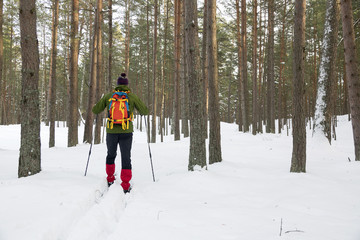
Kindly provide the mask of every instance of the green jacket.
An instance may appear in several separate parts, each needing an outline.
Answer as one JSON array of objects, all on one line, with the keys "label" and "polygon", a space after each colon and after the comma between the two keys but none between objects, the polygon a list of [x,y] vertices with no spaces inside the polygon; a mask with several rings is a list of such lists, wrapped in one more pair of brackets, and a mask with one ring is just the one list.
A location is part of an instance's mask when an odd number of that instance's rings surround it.
[{"label": "green jacket", "polygon": [[[130,92],[129,94],[128,92],[128,99],[130,111],[130,114],[134,112],[134,108],[136,108],[141,115],[146,115],[148,114],[148,110],[145,104],[134,94]],[[108,109],[110,104],[109,100],[112,96],[114,92],[109,92],[100,99],[98,103],[92,108],[92,112],[96,114],[97,114],[101,113],[104,109]],[[107,126],[106,130],[108,134],[109,133],[129,133],[133,132],[133,124],[131,121],[129,124],[129,128],[124,130],[121,125],[122,124],[114,124],[112,129]],[[125,85],[118,85],[115,89],[115,90],[120,91],[130,91],[129,87]]]}]

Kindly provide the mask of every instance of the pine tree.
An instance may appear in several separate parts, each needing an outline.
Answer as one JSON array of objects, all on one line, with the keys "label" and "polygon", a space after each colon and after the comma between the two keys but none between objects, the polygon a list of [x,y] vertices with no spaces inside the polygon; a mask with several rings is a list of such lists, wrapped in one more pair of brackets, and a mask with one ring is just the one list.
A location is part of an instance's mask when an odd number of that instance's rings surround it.
[{"label": "pine tree", "polygon": [[86,143],[92,143],[93,137],[93,129],[94,115],[92,112],[92,107],[94,106],[97,86],[97,80],[96,82],[97,74],[97,59],[98,55],[97,52],[97,48],[98,40],[97,42],[98,34],[98,15],[96,10],[95,17],[95,21],[91,46],[91,54],[90,73],[89,77],[90,81],[89,82],[88,101],[86,114],[84,134],[83,142]]},{"label": "pine tree", "polygon": [[48,117],[50,125],[49,147],[55,147],[55,125],[56,103],[56,91],[57,85],[56,72],[57,66],[56,68],[57,62],[57,45],[59,17],[59,0],[55,0],[53,6],[53,15],[52,38],[51,56],[50,65],[50,79],[49,83],[48,104]]},{"label": "pine tree", "polygon": [[156,142],[156,128],[157,108],[157,46],[158,26],[158,2],[159,1],[155,0],[154,13],[154,35],[153,42],[154,40],[153,47],[153,102],[153,107],[151,137],[151,142],[154,143]]},{"label": "pine tree", "polygon": [[241,131],[245,129],[244,125],[247,125],[246,120],[246,108],[244,90],[244,84],[242,76],[243,73],[242,68],[243,67],[242,60],[242,55],[243,57],[242,50],[243,46],[242,45],[243,42],[241,36],[240,17],[241,19],[240,12],[240,1],[236,0],[236,31],[237,40],[238,56],[238,97],[239,101],[238,110],[238,119],[239,131]]},{"label": "pine tree", "polygon": [[174,70],[174,121],[174,139],[175,141],[180,140],[180,70],[181,42],[181,34],[180,36],[181,28],[181,0],[175,0],[175,12],[174,41],[174,61],[175,65]]},{"label": "pine tree", "polygon": [[332,103],[332,90],[335,84],[336,62],[338,27],[339,13],[338,0],[327,0],[327,6],[325,20],[324,34],[322,46],[321,62],[320,62],[318,82],[317,97],[316,103],[314,124],[313,133],[317,133],[326,136],[329,142],[331,143],[331,113],[333,109]]},{"label": "pine tree", "polygon": [[274,23],[275,25],[274,16],[275,7],[274,4],[274,0],[269,0],[268,3],[268,43],[267,66],[267,117],[266,132],[271,133],[275,133],[275,98],[274,100],[275,94],[275,77],[274,60],[275,62],[274,53]]},{"label": "pine tree", "polygon": [[190,146],[188,170],[193,171],[195,166],[206,167],[206,156],[205,139],[202,128],[203,124],[203,106],[202,102],[203,100],[202,89],[203,85],[201,81],[200,74],[199,44],[198,35],[197,6],[197,2],[192,0],[184,0],[185,8],[185,36],[186,42],[185,46],[187,55],[185,53],[188,68],[187,83],[188,81],[190,95],[192,96],[192,103],[190,106],[190,112],[197,113],[195,117],[195,113],[190,115]]},{"label": "pine tree", "polygon": [[3,79],[3,0],[0,0],[0,90],[1,102],[2,102],[0,106],[0,116],[1,114],[0,124],[4,124],[4,114],[4,106],[3,108],[5,95],[4,89],[5,90],[4,85],[5,87],[5,82]]},{"label": "pine tree", "polygon": [[282,27],[280,39],[280,60],[279,75],[278,96],[278,133],[281,133],[282,128],[284,124],[284,120],[286,123],[286,95],[284,70],[285,66],[286,46],[285,34],[286,24],[287,2],[288,4],[287,0],[285,0],[284,4],[282,20]]},{"label": "pine tree", "polygon": [[252,31],[253,37],[252,35],[253,39],[252,41],[253,45],[252,62],[252,79],[253,85],[252,92],[253,90],[252,103],[252,134],[255,135],[257,131],[258,111],[258,102],[257,95],[258,97],[257,88],[257,26],[257,0],[253,0],[253,24],[252,28],[253,32]]},{"label": "pine tree", "polygon": [[298,0],[295,4],[294,29],[294,41],[293,46],[294,50],[294,59],[293,72],[294,76],[293,111],[293,146],[290,172],[306,172],[306,132],[305,119],[304,96],[304,81],[305,37],[305,18],[306,0]]},{"label": "pine tree", "polygon": [[203,25],[203,29],[202,50],[202,73],[203,83],[204,103],[204,117],[203,128],[204,134],[207,139],[208,135],[208,107],[209,101],[208,97],[209,91],[208,92],[209,87],[208,78],[208,59],[206,43],[207,45],[207,28],[208,14],[207,1],[209,0],[204,0],[204,10]]},{"label": "pine tree", "polygon": [[78,84],[78,56],[79,40],[78,35],[79,13],[79,0],[72,0],[72,9],[71,32],[71,45],[70,68],[70,87],[69,108],[68,141],[68,147],[75,146],[78,144]]},{"label": "pine tree", "polygon": [[131,1],[129,0],[125,0],[125,45],[125,65],[124,63],[125,68],[125,72],[128,76],[129,75],[130,63],[130,24],[131,26],[130,19],[130,5]]},{"label": "pine tree", "polygon": [[108,69],[107,67],[108,72],[108,76],[107,87],[108,91],[111,91],[112,87],[112,60],[113,42],[113,17],[112,4],[112,0],[108,0],[108,21],[109,35],[108,56]]},{"label": "pine tree", "polygon": [[165,123],[165,86],[166,76],[165,69],[167,64],[167,60],[168,40],[167,42],[169,23],[169,0],[164,1],[164,12],[166,12],[164,35],[164,49],[162,65],[162,76],[161,99],[160,120],[160,130],[161,142],[163,142]]},{"label": "pine tree", "polygon": [[243,89],[242,87],[244,101],[243,108],[244,106],[243,115],[243,128],[244,132],[248,132],[249,130],[249,99],[248,86],[248,82],[247,51],[247,19],[246,4],[246,0],[241,0],[241,39],[242,51],[241,55],[242,69],[241,67],[242,75],[242,81]]},{"label": "pine tree", "polygon": [[348,86],[349,99],[351,119],[352,123],[354,143],[355,155],[355,160],[360,162],[360,96],[360,80],[359,75],[356,44],[355,43],[355,34],[354,32],[352,4],[350,0],[341,0],[341,8],[342,22],[344,42],[344,46],[346,69],[346,74]]},{"label": "pine tree", "polygon": [[40,131],[40,118],[39,95],[38,89],[39,75],[39,55],[38,42],[36,28],[36,0],[20,0],[19,15],[20,21],[21,43],[22,69],[21,67],[22,79],[21,106],[21,141],[19,161],[18,174],[19,177],[24,177],[36,174],[41,171],[41,154]]},{"label": "pine tree", "polygon": [[216,31],[216,0],[208,0],[208,39],[207,37],[208,43],[207,45],[208,49],[208,63],[209,95],[209,116],[210,120],[209,139],[209,163],[211,164],[222,161],[221,146],[220,124],[219,107],[219,97],[218,74],[217,44]]},{"label": "pine tree", "polygon": [[[97,5],[97,21],[98,21],[96,25],[97,27],[96,31],[97,33],[97,53],[96,51],[97,56],[96,75],[96,79],[97,83],[96,84],[96,88],[95,101],[99,101],[104,91],[103,90],[104,75],[103,72],[103,54],[102,45],[103,26],[102,28],[103,20],[103,0],[98,0]],[[101,142],[101,127],[103,123],[103,113],[101,113],[96,115],[96,122],[95,129],[94,144],[100,144]]]}]

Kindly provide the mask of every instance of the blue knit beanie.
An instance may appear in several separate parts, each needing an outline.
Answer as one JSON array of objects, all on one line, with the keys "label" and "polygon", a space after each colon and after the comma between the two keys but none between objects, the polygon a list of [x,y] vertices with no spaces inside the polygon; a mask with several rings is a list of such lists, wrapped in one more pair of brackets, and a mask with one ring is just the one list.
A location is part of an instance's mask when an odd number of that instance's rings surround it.
[{"label": "blue knit beanie", "polygon": [[117,84],[120,85],[128,85],[128,78],[127,80],[126,75],[125,73],[121,73],[121,75],[117,80]]}]

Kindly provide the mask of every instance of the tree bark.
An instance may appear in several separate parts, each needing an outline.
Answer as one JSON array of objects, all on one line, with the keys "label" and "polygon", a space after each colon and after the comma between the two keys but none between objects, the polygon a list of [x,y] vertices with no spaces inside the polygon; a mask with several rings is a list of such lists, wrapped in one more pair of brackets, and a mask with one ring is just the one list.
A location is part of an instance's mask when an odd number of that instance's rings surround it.
[{"label": "tree bark", "polygon": [[5,97],[5,82],[2,76],[3,76],[3,0],[0,0],[0,92],[1,100],[0,111],[1,117],[0,124],[4,124],[5,122],[5,113],[4,109],[5,103],[4,105]]},{"label": "tree bark", "polygon": [[253,83],[252,89],[253,93],[252,100],[252,135],[256,135],[257,131],[258,117],[258,102],[257,95],[258,97],[257,90],[257,0],[253,0],[253,28],[252,26],[253,34],[253,38],[252,43],[253,41],[252,64],[252,85]]},{"label": "tree bark", "polygon": [[39,75],[40,81],[40,121],[46,123],[46,115],[47,111],[46,107],[47,103],[46,95],[47,89],[46,90],[47,80],[47,68],[44,66],[47,66],[47,54],[46,35],[46,27],[44,24],[42,33],[43,35],[43,55],[42,68],[43,68],[42,72],[42,76]]},{"label": "tree bark", "polygon": [[268,45],[267,68],[267,118],[266,131],[269,133],[275,133],[275,103],[274,99],[275,91],[275,83],[274,74],[275,76],[274,67],[274,25],[274,0],[268,0],[268,32],[269,30],[268,39]]},{"label": "tree bark", "polygon": [[344,108],[343,113],[344,114],[349,114],[350,116],[349,103],[349,99],[348,86],[347,81],[346,68],[346,64],[345,60],[343,64],[344,74],[343,78],[344,84],[343,83],[344,87],[344,95],[343,110]]},{"label": "tree bark", "polygon": [[132,1],[128,0],[125,0],[125,25],[126,29],[125,34],[125,72],[127,75],[127,76],[129,75],[130,59],[130,2]]},{"label": "tree bark", "polygon": [[348,88],[349,99],[351,119],[352,123],[354,143],[355,155],[355,160],[360,162],[360,96],[360,82],[358,66],[356,43],[355,42],[355,35],[353,21],[353,16],[352,5],[351,0],[341,0],[341,8],[342,22],[344,42],[345,60],[346,66],[346,73]]},{"label": "tree bark", "polygon": [[21,116],[21,141],[18,172],[18,177],[24,177],[36,174],[41,171],[41,154],[40,131],[40,119],[39,96],[38,86],[39,80],[39,55],[38,42],[36,28],[36,0],[20,0],[19,16],[20,22],[21,41],[22,71]]},{"label": "tree bark", "polygon": [[209,87],[208,80],[208,63],[207,46],[206,48],[207,40],[207,28],[208,22],[207,24],[208,18],[208,14],[207,1],[209,0],[204,0],[204,10],[203,25],[203,29],[202,50],[202,71],[203,83],[204,103],[204,116],[203,129],[205,137],[206,139],[208,136],[208,96],[209,90],[208,92]]},{"label": "tree bark", "polygon": [[209,64],[208,68],[209,90],[209,116],[210,120],[209,139],[209,163],[211,164],[222,161],[221,146],[220,124],[219,107],[219,97],[218,68],[217,49],[216,26],[216,0],[208,0],[208,47],[208,58]]},{"label": "tree bark", "polygon": [[[147,0],[147,11],[146,15],[147,27],[147,66],[147,100],[149,107],[151,103],[150,92],[151,92],[150,89],[151,84],[150,79],[150,29],[149,14],[150,8],[149,4],[149,0]],[[150,134],[150,114],[148,114],[147,117],[147,133],[148,141],[149,143],[151,139]],[[146,122],[145,123],[146,125]]]},{"label": "tree bark", "polygon": [[295,2],[294,32],[294,61],[293,70],[294,78],[293,109],[293,145],[291,165],[290,172],[306,172],[306,129],[305,122],[304,99],[304,84],[305,86],[304,77],[304,71],[305,49],[305,18],[306,0],[299,0]]},{"label": "tree bark", "polygon": [[282,27],[280,41],[280,52],[279,75],[278,96],[278,133],[281,133],[282,128],[284,123],[284,121],[286,118],[284,115],[284,108],[285,104],[283,100],[286,93],[285,92],[285,81],[283,72],[285,65],[285,52],[286,48],[285,35],[287,6],[287,0],[285,0],[284,5],[282,20]]},{"label": "tree bark", "polygon": [[183,3],[181,5],[181,50],[182,56],[181,54],[181,59],[180,63],[181,67],[181,72],[180,76],[182,84],[182,102],[181,100],[182,106],[181,114],[182,120],[182,124],[181,124],[183,136],[185,138],[189,137],[189,88],[186,79],[187,64],[186,59],[185,41],[186,41],[185,36],[185,27],[186,27],[184,23],[185,21],[185,15],[184,17],[185,11],[185,7]]},{"label": "tree bark", "polygon": [[232,112],[231,114],[232,106],[231,102],[232,94],[232,80],[233,82],[232,75],[232,71],[231,73],[232,67],[232,56],[230,60],[230,65],[228,69],[229,69],[227,75],[228,77],[229,75],[228,91],[227,108],[227,115],[226,120],[228,123],[232,123]]},{"label": "tree bark", "polygon": [[175,63],[174,76],[174,127],[174,139],[175,141],[180,140],[180,67],[181,45],[180,47],[181,39],[180,33],[181,27],[181,0],[175,0],[175,11],[174,42],[175,40],[174,46],[174,59]]},{"label": "tree bark", "polygon": [[[19,122],[15,120],[17,115],[16,112],[17,108],[18,107],[13,104],[15,102],[13,94],[15,92],[14,85],[14,81],[10,81],[6,88],[7,95],[6,96],[7,99],[6,104],[6,120],[7,124],[15,124]],[[14,36],[14,25],[16,24],[14,21],[14,16],[10,15],[10,43],[9,56],[9,60],[3,65],[6,65],[9,70],[9,74],[8,78],[9,80],[17,78],[16,77],[15,73],[16,65],[15,67],[14,52],[15,47],[14,41],[15,43]]]},{"label": "tree bark", "polygon": [[109,30],[109,46],[108,65],[108,84],[107,88],[109,92],[110,91],[112,90],[112,60],[113,42],[113,28],[112,23],[113,19],[112,8],[112,0],[108,0],[109,18],[108,26]]},{"label": "tree bark", "polygon": [[153,59],[153,105],[152,124],[151,139],[151,143],[156,143],[156,129],[157,109],[157,38],[158,32],[157,34],[158,26],[158,2],[159,1],[155,0],[154,13],[154,32]]},{"label": "tree bark", "polygon": [[57,40],[59,17],[59,0],[55,0],[53,7],[53,15],[52,38],[51,56],[50,65],[50,78],[49,82],[48,105],[49,103],[48,110],[48,116],[50,127],[49,146],[50,148],[55,146],[55,128],[56,106],[56,94],[57,82],[56,78],[57,52]]},{"label": "tree bark", "polygon": [[244,129],[245,124],[246,126],[246,114],[244,90],[243,82],[242,77],[243,72],[242,69],[243,65],[242,64],[242,41],[241,37],[240,18],[241,18],[240,13],[240,8],[239,4],[240,4],[239,0],[236,0],[236,11],[237,15],[236,20],[237,38],[238,56],[238,103],[239,101],[238,109],[239,107],[238,114],[238,119],[239,131],[245,130]]},{"label": "tree bark", "polygon": [[336,62],[338,27],[339,13],[338,0],[328,0],[327,3],[325,21],[324,34],[322,46],[322,50],[318,81],[317,86],[317,97],[316,101],[313,134],[316,133],[326,137],[331,144],[331,125],[333,106],[333,100],[332,95],[335,82],[336,72]]},{"label": "tree bark", "polygon": [[[104,80],[103,67],[103,63],[102,42],[102,34],[103,12],[103,0],[98,0],[97,15],[98,15],[97,20],[97,31],[96,29],[97,35],[97,62],[96,69],[97,67],[96,76],[97,85],[96,90],[95,101],[98,101],[101,97],[103,93],[103,84]],[[103,123],[103,117],[104,115],[105,114],[101,113],[96,115],[95,136],[94,140],[94,144],[100,144],[101,142],[101,127]]]},{"label": "tree bark", "polygon": [[242,82],[243,88],[242,88],[244,100],[244,104],[243,105],[245,109],[243,111],[243,128],[244,132],[248,132],[249,130],[249,104],[248,83],[248,77],[247,56],[247,19],[246,4],[246,0],[241,0],[241,31],[242,53],[242,57],[241,55],[242,61]]},{"label": "tree bark", "polygon": [[203,97],[202,92],[203,84],[200,77],[200,70],[199,47],[198,33],[197,10],[197,2],[192,0],[184,0],[185,8],[185,26],[186,50],[187,54],[185,55],[188,68],[188,76],[187,76],[189,87],[189,93],[192,98],[192,103],[190,106],[190,112],[198,114],[190,114],[190,145],[188,171],[193,171],[195,166],[206,167],[206,155],[205,140],[202,128],[203,124],[203,103],[202,105]]},{"label": "tree bark", "polygon": [[98,32],[97,34],[98,29],[97,24],[98,26],[98,19],[97,9],[96,11],[95,16],[95,20],[94,29],[91,50],[91,62],[90,73],[89,80],[90,78],[88,97],[88,101],[86,117],[83,142],[86,143],[92,143],[93,139],[93,129],[94,115],[92,112],[92,107],[94,106],[95,102],[96,91],[97,85],[96,76],[97,78],[97,46],[98,40],[97,42]]},{"label": "tree bark", "polygon": [[260,7],[259,14],[259,30],[260,34],[259,39],[259,78],[258,95],[259,103],[258,122],[258,132],[262,133],[263,131],[263,118],[264,114],[262,113],[265,112],[261,109],[264,109],[264,93],[263,88],[264,84],[262,83],[263,77],[263,62],[264,56],[262,36],[264,35],[265,29],[263,31],[262,26],[262,10]]},{"label": "tree bark", "polygon": [[76,146],[78,143],[78,106],[79,108],[78,99],[78,62],[79,40],[78,32],[79,18],[79,0],[72,0],[72,11],[71,34],[71,45],[70,68],[70,87],[69,110],[69,114],[68,137],[68,147]]},{"label": "tree bark", "polygon": [[314,74],[312,78],[313,78],[313,91],[312,96],[314,103],[313,109],[312,107],[311,110],[315,112],[313,112],[313,115],[315,119],[315,115],[317,94],[318,85],[317,87],[318,81],[318,71],[317,73],[318,67],[318,60],[317,62],[318,56],[317,38],[318,32],[317,28],[318,22],[318,18],[316,12],[314,15],[315,20],[314,33],[314,41],[313,39],[314,45],[314,52],[313,57],[314,61],[313,68]]},{"label": "tree bark", "polygon": [[161,142],[163,142],[164,131],[165,121],[165,80],[166,82],[165,70],[167,63],[167,49],[168,47],[167,42],[168,32],[169,12],[169,0],[166,0],[166,2],[164,2],[164,12],[166,12],[165,26],[164,31],[164,50],[162,66],[162,85],[161,100],[160,119],[160,130]]}]

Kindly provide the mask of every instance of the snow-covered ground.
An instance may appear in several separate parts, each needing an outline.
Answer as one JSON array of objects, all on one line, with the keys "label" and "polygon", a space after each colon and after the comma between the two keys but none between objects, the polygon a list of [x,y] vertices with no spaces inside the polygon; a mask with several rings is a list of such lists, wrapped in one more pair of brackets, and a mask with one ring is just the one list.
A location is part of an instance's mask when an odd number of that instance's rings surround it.
[{"label": "snow-covered ground", "polygon": [[[223,162],[208,166],[208,170],[187,171],[189,139],[173,142],[173,136],[166,137],[164,143],[151,144],[156,181],[153,182],[145,132],[135,131],[132,153],[133,173],[133,192],[124,196],[119,181],[107,191],[105,176],[106,145],[102,144],[93,146],[87,177],[84,173],[90,145],[82,144],[72,148],[66,148],[67,129],[63,127],[56,128],[56,148],[48,148],[48,127],[42,125],[42,172],[34,176],[18,179],[17,175],[20,125],[0,126],[0,240],[51,240],[55,239],[92,240],[146,240],[273,240],[360,240],[360,162],[354,161],[351,125],[345,116],[339,118],[336,140],[331,147],[322,140],[312,138],[309,130],[307,140],[307,173],[289,173],[292,150],[292,139],[285,134],[260,134],[254,137],[249,133],[239,133],[235,124],[221,123]],[[120,161],[119,154],[116,161],[118,173]],[[81,143],[83,127],[79,131]]]}]

